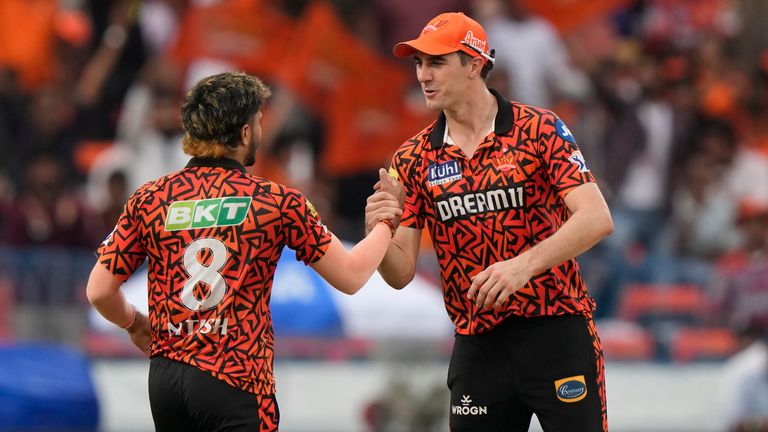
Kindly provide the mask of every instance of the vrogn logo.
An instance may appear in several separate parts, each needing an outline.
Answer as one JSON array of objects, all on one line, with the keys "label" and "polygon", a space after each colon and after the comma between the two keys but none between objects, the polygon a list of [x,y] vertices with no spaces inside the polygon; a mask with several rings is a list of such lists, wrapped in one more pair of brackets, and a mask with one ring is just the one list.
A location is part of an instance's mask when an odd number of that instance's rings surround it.
[{"label": "vrogn logo", "polygon": [[165,231],[172,231],[223,226],[239,225],[244,221],[251,203],[252,197],[226,197],[200,200],[179,201],[173,202],[169,207],[165,222]]}]

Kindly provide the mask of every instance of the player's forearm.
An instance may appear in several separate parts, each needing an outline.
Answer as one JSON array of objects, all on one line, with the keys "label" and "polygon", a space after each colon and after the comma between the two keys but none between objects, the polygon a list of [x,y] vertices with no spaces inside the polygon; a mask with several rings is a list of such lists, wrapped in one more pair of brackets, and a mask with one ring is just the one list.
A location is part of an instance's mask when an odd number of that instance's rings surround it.
[{"label": "player's forearm", "polygon": [[369,234],[349,251],[338,254],[334,252],[328,261],[320,263],[315,269],[333,286],[340,291],[349,294],[353,294],[360,290],[370,278],[383,258],[391,239],[391,230],[385,223],[378,223]]},{"label": "player's forearm", "polygon": [[528,265],[534,275],[554,267],[585,252],[604,238],[611,234],[613,230],[613,225],[610,214],[607,208],[601,208],[583,209],[573,213],[566,223],[551,236],[524,253],[528,256]]},{"label": "player's forearm", "polygon": [[134,317],[135,311],[133,306],[125,298],[120,288],[121,282],[115,278],[98,262],[92,272],[86,288],[86,295],[89,301],[104,318],[117,325],[124,328],[130,324]]},{"label": "player's forearm", "polygon": [[383,259],[378,268],[380,274],[387,284],[396,289],[401,289],[411,282],[415,276],[416,260],[410,256],[398,242],[397,237],[391,242]]}]

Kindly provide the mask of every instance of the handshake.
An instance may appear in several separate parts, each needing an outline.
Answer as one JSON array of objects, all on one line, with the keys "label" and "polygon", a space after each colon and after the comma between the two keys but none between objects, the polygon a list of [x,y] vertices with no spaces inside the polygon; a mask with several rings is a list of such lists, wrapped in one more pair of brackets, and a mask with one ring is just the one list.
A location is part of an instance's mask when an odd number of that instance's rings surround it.
[{"label": "handshake", "polygon": [[373,186],[374,192],[367,200],[365,211],[365,232],[367,236],[378,223],[387,223],[392,230],[393,237],[400,222],[403,211],[405,197],[403,185],[397,180],[390,176],[385,169],[379,168],[379,181]]}]

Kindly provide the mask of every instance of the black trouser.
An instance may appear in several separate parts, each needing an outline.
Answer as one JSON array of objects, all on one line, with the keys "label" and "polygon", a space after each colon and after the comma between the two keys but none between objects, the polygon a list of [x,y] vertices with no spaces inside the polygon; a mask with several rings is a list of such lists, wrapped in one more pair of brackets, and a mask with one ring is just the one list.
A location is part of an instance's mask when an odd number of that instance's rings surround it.
[{"label": "black trouser", "polygon": [[448,383],[451,392],[450,431],[505,432],[528,431],[532,415],[536,414],[546,432],[588,432],[607,431],[602,350],[592,321],[583,317],[569,315],[537,318],[510,317],[487,333],[470,336],[457,335],[449,368]]},{"label": "black trouser", "polygon": [[257,395],[234,387],[193,366],[161,357],[151,358],[149,377],[149,396],[156,432],[175,432],[179,431],[192,432],[268,432],[277,431],[279,416],[279,409],[274,395]]}]

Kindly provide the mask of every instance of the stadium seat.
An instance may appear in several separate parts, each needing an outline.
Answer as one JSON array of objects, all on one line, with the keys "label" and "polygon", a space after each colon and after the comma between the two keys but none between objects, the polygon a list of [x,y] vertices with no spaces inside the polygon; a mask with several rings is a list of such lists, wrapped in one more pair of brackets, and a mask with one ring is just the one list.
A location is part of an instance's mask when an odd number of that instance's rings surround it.
[{"label": "stadium seat", "polygon": [[626,286],[620,301],[618,314],[621,319],[645,323],[649,320],[660,319],[672,319],[691,324],[699,321],[709,302],[708,298],[697,285],[689,284],[632,284]]},{"label": "stadium seat", "polygon": [[9,280],[0,277],[0,341],[10,341],[13,337],[13,326],[12,328],[13,313],[15,302],[13,288]]},{"label": "stadium seat", "polygon": [[732,354],[736,351],[738,342],[736,336],[728,328],[681,328],[674,335],[671,342],[671,353],[674,361],[683,363],[692,361],[711,360],[723,360]]},{"label": "stadium seat", "polygon": [[653,334],[636,323],[627,321],[617,320],[601,320],[596,323],[606,359],[622,361],[648,361],[653,359],[656,353],[656,342]]}]

